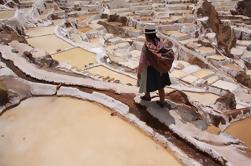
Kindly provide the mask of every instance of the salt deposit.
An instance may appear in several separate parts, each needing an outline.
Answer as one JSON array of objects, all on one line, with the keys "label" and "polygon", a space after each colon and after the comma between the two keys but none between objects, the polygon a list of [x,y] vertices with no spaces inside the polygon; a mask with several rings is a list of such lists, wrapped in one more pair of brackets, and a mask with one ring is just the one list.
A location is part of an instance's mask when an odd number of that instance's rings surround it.
[{"label": "salt deposit", "polygon": [[97,63],[96,60],[96,56],[95,54],[85,50],[81,48],[75,48],[55,54],[52,55],[52,58],[60,62],[63,62],[69,64],[74,67],[75,67],[79,69],[83,69],[87,66],[91,64],[93,64],[92,65]]},{"label": "salt deposit", "polygon": [[110,116],[110,110],[94,103],[70,98],[42,97],[26,100],[19,106],[7,112],[0,118],[1,130],[1,134],[0,143],[1,147],[0,152],[1,156],[0,165],[28,165],[32,166],[53,165],[88,165],[92,166],[96,165],[105,164],[117,166],[132,165],[138,166],[139,165],[172,165],[176,166],[181,165],[169,152],[126,122],[117,117]]}]

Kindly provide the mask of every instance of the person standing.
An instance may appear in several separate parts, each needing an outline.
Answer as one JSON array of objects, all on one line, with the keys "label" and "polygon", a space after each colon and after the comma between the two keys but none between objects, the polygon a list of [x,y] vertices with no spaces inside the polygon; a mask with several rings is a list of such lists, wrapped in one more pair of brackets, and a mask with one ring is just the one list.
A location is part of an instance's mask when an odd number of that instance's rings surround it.
[{"label": "person standing", "polygon": [[140,93],[144,93],[144,96],[141,96],[141,99],[147,101],[151,101],[150,91],[151,92],[158,91],[160,100],[156,102],[162,109],[165,105],[165,92],[164,87],[171,84],[170,78],[168,72],[163,73],[157,70],[158,68],[158,63],[156,63],[156,59],[161,58],[162,55],[161,50],[165,49],[166,45],[166,41],[157,37],[156,34],[157,32],[155,24],[149,23],[145,25],[144,31],[146,40],[144,45],[142,49],[141,55],[138,67],[137,74],[139,90]]}]

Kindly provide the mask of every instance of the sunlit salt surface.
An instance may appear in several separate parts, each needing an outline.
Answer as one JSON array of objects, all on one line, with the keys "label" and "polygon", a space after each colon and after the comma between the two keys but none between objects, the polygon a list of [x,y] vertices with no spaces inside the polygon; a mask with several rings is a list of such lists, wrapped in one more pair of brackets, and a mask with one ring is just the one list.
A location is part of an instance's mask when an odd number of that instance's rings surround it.
[{"label": "sunlit salt surface", "polygon": [[46,35],[44,36],[35,37],[29,38],[27,39],[28,43],[34,47],[47,51],[50,54],[57,53],[59,51],[63,51],[74,47],[63,40],[54,35]]},{"label": "sunlit salt surface", "polygon": [[136,128],[125,121],[115,116],[110,115],[110,110],[98,104],[71,98],[43,97],[32,98],[22,102],[20,105],[4,113],[0,118],[0,166],[19,166],[23,165],[36,166],[67,166],[71,165],[78,166],[98,166],[102,165],[117,166],[165,166],[169,165],[173,166],[182,165],[168,151],[141,132]]},{"label": "sunlit salt surface", "polygon": [[104,77],[108,77],[112,79],[118,80],[123,84],[129,84],[136,85],[136,79],[130,77],[116,72],[109,69],[103,66],[97,66],[99,67],[95,67],[88,70],[88,72],[89,72],[95,75],[99,75]]},{"label": "sunlit salt surface", "polygon": [[0,20],[4,19],[8,19],[9,18],[14,17],[15,11],[14,10],[10,10],[8,11],[0,11]]},{"label": "sunlit salt surface", "polygon": [[95,53],[90,52],[81,48],[75,48],[62,52],[52,55],[53,59],[55,59],[55,60],[69,64],[74,67],[78,68],[79,69],[83,69],[90,64],[96,64],[96,57]]}]

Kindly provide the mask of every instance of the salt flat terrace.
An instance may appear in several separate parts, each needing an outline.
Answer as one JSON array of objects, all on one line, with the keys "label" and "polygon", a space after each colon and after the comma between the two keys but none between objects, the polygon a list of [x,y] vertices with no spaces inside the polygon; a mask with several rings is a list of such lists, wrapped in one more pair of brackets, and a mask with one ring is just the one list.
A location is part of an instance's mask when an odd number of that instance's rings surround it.
[{"label": "salt flat terrace", "polygon": [[30,28],[27,30],[26,31],[26,35],[30,38],[41,36],[50,35],[54,34],[54,32],[55,26],[51,25],[50,26],[44,27],[40,27]]},{"label": "salt flat terrace", "polygon": [[120,80],[118,81],[123,84],[127,84],[134,85],[135,86],[137,81],[136,80],[136,79],[126,75],[122,74],[121,74],[110,69],[106,67],[102,66],[96,66],[98,67],[94,67],[87,70],[87,71],[93,75],[96,75],[96,77],[100,77],[100,76],[104,78],[106,80],[104,81],[109,81],[114,82],[112,81]]},{"label": "salt flat terrace", "polygon": [[6,10],[8,11],[0,11],[0,20],[3,20],[8,19],[12,17],[14,17],[15,11],[16,10],[8,10],[10,11]]},{"label": "salt flat terrace", "polygon": [[0,161],[0,165],[5,166],[9,165],[16,166],[20,165],[47,166],[61,165],[90,166],[108,165],[113,166],[126,166],[124,165],[137,166],[141,165],[148,166],[166,166],[164,165],[181,166],[180,162],[173,157],[168,151],[125,121],[115,116],[111,116],[111,111],[103,106],[93,103],[70,98],[44,97],[32,98],[25,101],[17,107],[10,110],[2,116],[0,118],[1,133],[0,142],[1,147],[0,152],[1,157]]},{"label": "salt flat terrace", "polygon": [[28,43],[29,43],[34,47],[44,50],[50,54],[53,54],[58,52],[61,51],[67,50],[72,48],[74,47],[61,39],[54,35],[46,35],[44,36],[35,37],[29,38],[27,39]]},{"label": "salt flat terrace", "polygon": [[74,48],[58,53],[52,55],[52,58],[60,62],[63,62],[69,64],[73,67],[75,67],[79,69],[80,70],[86,68],[87,66],[97,64],[96,58],[96,54],[88,51],[81,48]]}]

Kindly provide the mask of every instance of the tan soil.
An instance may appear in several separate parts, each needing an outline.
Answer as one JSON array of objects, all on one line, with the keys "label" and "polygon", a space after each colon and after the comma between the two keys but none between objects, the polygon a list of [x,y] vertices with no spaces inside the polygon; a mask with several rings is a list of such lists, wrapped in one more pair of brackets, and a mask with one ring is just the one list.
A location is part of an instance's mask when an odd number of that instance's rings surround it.
[{"label": "tan soil", "polygon": [[141,165],[148,166],[163,166],[170,165],[174,166],[181,165],[169,152],[126,122],[115,116],[111,116],[109,110],[97,104],[70,98],[43,97],[29,99],[25,101],[17,107],[8,111],[0,117],[0,147],[0,165],[9,166],[18,166],[22,165],[37,166],[53,166],[57,165],[92,166],[106,165],[115,166],[137,166]]},{"label": "tan soil", "polygon": [[247,118],[247,119],[236,122],[230,125],[225,131],[227,133],[239,139],[245,143],[248,147],[250,150],[251,148],[251,127],[250,129],[251,123],[251,118]]},{"label": "tan soil", "polygon": [[87,65],[91,63],[94,64],[98,63],[96,61],[96,56],[95,54],[83,49],[79,48],[75,48],[62,52],[52,55],[52,58],[60,62],[63,62],[71,65],[72,66],[77,67],[78,69],[82,69]]}]

